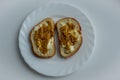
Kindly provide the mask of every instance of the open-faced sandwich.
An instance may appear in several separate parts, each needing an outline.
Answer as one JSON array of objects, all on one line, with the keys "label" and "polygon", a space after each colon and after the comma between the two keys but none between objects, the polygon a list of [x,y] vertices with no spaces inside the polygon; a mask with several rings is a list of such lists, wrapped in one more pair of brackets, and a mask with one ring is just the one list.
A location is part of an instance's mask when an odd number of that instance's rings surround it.
[{"label": "open-faced sandwich", "polygon": [[79,23],[76,19],[67,17],[65,18],[63,18],[58,21],[57,21],[56,25],[58,34],[58,37],[60,45],[59,44],[60,52],[61,56],[65,58],[71,57],[73,55],[78,51],[82,43],[83,38],[82,40],[82,38],[81,27]]},{"label": "open-faced sandwich", "polygon": [[32,45],[32,50],[35,55],[42,58],[49,58],[53,56],[54,56],[56,50],[54,36],[54,30],[55,28],[53,19],[49,18],[46,18],[39,23],[33,27],[30,33],[30,41]]}]

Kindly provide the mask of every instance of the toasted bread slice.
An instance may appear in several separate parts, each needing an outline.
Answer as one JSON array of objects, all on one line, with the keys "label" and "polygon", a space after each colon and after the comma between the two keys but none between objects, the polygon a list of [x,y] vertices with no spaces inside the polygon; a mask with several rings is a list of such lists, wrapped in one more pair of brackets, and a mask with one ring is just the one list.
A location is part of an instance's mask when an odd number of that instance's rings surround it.
[{"label": "toasted bread slice", "polygon": [[76,53],[79,49],[82,43],[82,38],[81,27],[78,21],[73,18],[67,17],[62,19],[58,20],[60,21],[57,21],[56,25],[58,34],[58,37],[60,45],[59,48],[60,46],[60,53],[62,57],[66,58],[70,57]]},{"label": "toasted bread slice", "polygon": [[45,19],[41,21],[41,22],[34,26],[30,33],[30,40],[32,47],[33,53],[37,56],[43,58],[49,58],[53,56],[54,56],[56,50],[55,46],[54,33],[54,29],[55,29],[54,25],[54,21],[50,18],[45,18]]}]

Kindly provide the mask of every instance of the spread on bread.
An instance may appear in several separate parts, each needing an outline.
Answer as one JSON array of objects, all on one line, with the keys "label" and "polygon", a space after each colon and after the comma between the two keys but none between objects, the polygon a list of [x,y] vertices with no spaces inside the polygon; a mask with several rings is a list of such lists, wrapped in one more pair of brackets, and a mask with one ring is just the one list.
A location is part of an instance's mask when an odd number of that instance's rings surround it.
[{"label": "spread on bread", "polygon": [[49,21],[48,20],[45,24],[39,25],[40,27],[36,32],[35,30],[34,40],[36,45],[43,54],[47,53],[48,51],[48,47],[47,46],[51,38],[53,37],[54,33],[52,29],[51,25]]},{"label": "spread on bread", "polygon": [[47,18],[43,20],[39,23],[40,24],[35,25],[31,31],[30,35],[30,39],[32,46],[32,50],[35,55],[42,58],[49,58],[53,56],[54,56],[56,50],[55,46],[54,37],[54,22],[51,18]]},{"label": "spread on bread", "polygon": [[[69,23],[69,21],[67,24],[60,28],[60,31],[62,35],[60,37],[61,42],[60,40],[62,47],[63,47],[67,50],[73,51],[74,49],[73,45],[79,40],[77,40],[79,32],[79,30],[78,32],[75,28],[75,25],[73,23]],[[66,51],[66,53],[67,53],[67,52]]]},{"label": "spread on bread", "polygon": [[57,25],[56,23],[59,40],[60,46],[60,53],[62,56],[62,57],[66,58],[70,57],[76,53],[79,49],[82,43],[82,40],[81,27],[78,21],[73,18],[72,18],[66,17],[68,18],[59,19],[61,20],[57,21]]}]

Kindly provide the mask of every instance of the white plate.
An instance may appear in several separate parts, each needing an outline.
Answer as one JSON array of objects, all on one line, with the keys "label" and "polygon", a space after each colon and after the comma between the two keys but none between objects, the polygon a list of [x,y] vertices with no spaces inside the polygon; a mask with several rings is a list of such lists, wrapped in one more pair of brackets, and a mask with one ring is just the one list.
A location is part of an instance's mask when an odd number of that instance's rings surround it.
[{"label": "white plate", "polygon": [[[80,68],[87,59],[88,61],[88,59],[92,53],[92,52],[94,45],[94,31],[92,26],[90,22],[86,16],[77,8],[71,5],[60,3],[52,3],[45,6],[34,11],[29,15],[28,16],[23,23],[23,24],[20,30],[19,37],[19,47],[22,55],[25,61],[31,68],[39,73],[49,76],[56,76],[54,77],[60,76],[64,76],[69,74]],[[80,23],[82,30],[83,39],[83,43],[81,47],[77,53],[75,55],[68,59],[64,59],[59,56],[59,55],[58,48],[55,56],[49,59],[44,59],[38,58],[32,54],[31,46],[29,40],[29,35],[30,31],[34,25],[41,21],[43,19],[47,17],[52,17],[55,21],[61,18],[66,17],[72,17],[78,20]]]}]

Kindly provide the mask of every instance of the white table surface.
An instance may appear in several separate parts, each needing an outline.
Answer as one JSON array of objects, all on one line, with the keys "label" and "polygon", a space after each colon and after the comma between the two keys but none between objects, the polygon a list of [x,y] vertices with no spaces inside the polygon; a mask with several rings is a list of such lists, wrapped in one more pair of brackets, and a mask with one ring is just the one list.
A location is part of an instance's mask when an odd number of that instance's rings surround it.
[{"label": "white table surface", "polygon": [[[18,46],[18,33],[22,23],[26,16],[33,10],[37,8],[46,4],[46,2],[51,1],[49,2],[55,1],[53,0],[5,0],[0,0],[0,80],[74,80],[120,80],[120,1],[118,0],[62,0],[58,2],[64,2],[72,4],[77,6],[89,17],[92,22],[94,26],[96,39],[95,42],[95,46],[93,54],[89,60],[82,68],[70,75],[63,77],[55,78],[51,77],[47,77],[39,74],[28,67],[22,58],[19,51]],[[59,0],[55,0],[57,2]]]}]

